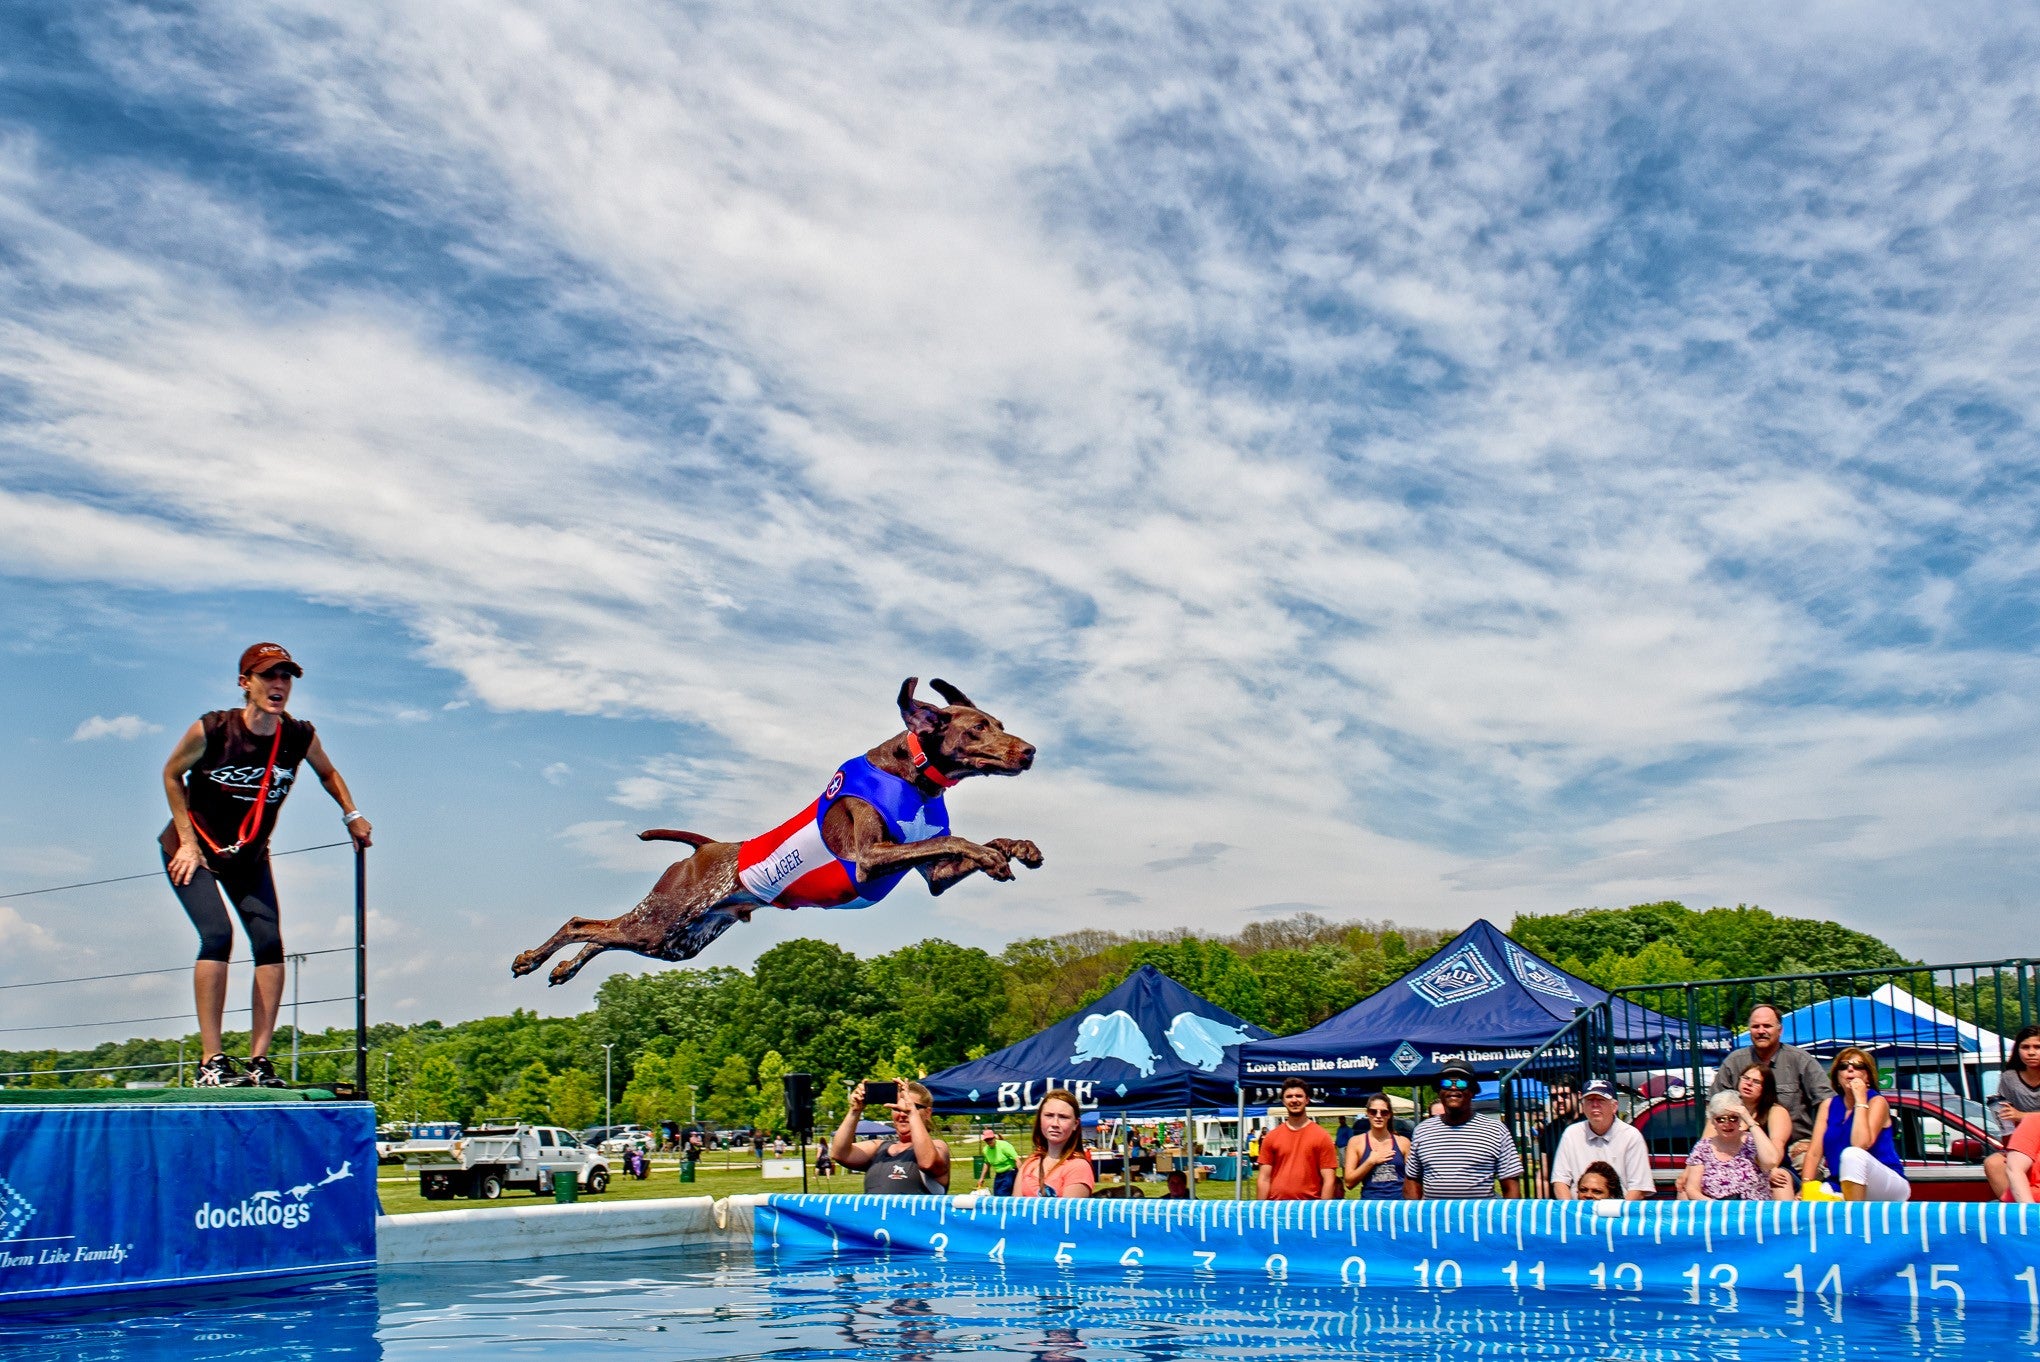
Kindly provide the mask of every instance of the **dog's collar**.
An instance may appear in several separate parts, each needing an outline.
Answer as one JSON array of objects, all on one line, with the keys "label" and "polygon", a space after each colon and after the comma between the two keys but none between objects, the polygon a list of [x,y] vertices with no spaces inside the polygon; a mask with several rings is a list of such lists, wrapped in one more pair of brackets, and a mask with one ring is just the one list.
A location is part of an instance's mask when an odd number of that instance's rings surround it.
[{"label": "dog's collar", "polygon": [[905,736],[905,744],[910,763],[917,778],[923,778],[943,789],[951,788],[959,783],[959,778],[944,774],[931,763],[915,733],[908,729]]}]

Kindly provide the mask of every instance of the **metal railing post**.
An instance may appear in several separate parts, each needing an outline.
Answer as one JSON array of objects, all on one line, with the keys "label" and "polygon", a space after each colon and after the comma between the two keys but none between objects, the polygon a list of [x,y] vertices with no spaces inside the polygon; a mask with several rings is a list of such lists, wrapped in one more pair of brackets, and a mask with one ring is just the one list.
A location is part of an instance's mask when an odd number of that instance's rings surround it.
[{"label": "metal railing post", "polygon": [[1693,983],[1687,983],[1684,989],[1686,1004],[1686,1023],[1688,1030],[1688,1058],[1691,1081],[1689,1089],[1697,1100],[1702,1088],[1701,1076],[1703,1061],[1697,990]]},{"label": "metal railing post", "polygon": [[355,1082],[357,1097],[365,1099],[368,1095],[367,1008],[367,972],[366,953],[367,941],[366,850],[357,844],[355,850]]}]

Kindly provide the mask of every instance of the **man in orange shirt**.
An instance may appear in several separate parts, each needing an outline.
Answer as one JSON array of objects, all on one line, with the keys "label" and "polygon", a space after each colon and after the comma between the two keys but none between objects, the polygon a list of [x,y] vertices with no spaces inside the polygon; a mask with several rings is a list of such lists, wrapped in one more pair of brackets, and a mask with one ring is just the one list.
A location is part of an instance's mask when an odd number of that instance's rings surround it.
[{"label": "man in orange shirt", "polygon": [[1332,1200],[1336,1177],[1337,1153],[1333,1137],[1309,1116],[1310,1089],[1301,1079],[1290,1079],[1283,1085],[1281,1096],[1287,1118],[1261,1137],[1256,1186],[1259,1200]]}]

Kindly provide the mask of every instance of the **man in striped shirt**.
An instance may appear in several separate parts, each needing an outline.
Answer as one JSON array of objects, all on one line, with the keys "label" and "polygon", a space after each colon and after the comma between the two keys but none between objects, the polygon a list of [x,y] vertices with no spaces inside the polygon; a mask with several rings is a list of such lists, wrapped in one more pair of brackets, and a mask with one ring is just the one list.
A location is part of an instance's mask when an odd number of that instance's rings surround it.
[{"label": "man in striped shirt", "polygon": [[1517,1197],[1524,1169],[1521,1157],[1505,1125],[1493,1116],[1475,1114],[1472,1109],[1476,1078],[1470,1066],[1456,1062],[1444,1066],[1436,1080],[1444,1113],[1424,1119],[1411,1136],[1411,1152],[1406,1162],[1404,1190],[1406,1199],[1468,1199],[1493,1197],[1497,1180],[1505,1197]]}]

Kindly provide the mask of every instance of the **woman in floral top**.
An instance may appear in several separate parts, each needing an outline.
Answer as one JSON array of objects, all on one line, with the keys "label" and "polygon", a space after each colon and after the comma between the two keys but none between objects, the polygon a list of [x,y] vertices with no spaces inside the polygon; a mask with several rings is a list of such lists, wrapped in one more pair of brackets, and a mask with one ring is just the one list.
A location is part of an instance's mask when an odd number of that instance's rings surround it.
[{"label": "woman in floral top", "polygon": [[1772,1198],[1770,1171],[1778,1166],[1782,1152],[1766,1131],[1754,1122],[1739,1093],[1732,1090],[1715,1094],[1708,1104],[1709,1133],[1695,1144],[1679,1182],[1678,1195],[1680,1200],[1767,1200]]}]

